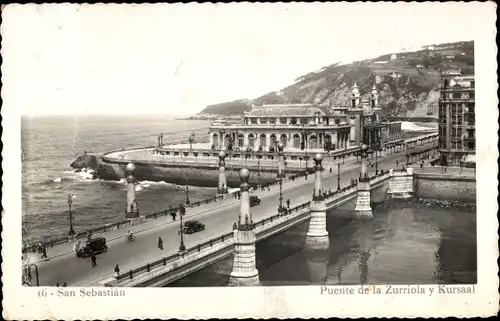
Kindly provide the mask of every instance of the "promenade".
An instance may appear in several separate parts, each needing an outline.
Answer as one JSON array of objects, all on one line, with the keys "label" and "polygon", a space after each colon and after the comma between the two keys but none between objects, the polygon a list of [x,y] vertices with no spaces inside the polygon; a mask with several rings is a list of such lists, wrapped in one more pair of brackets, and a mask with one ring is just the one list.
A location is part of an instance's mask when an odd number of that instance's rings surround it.
[{"label": "promenade", "polygon": [[[52,285],[66,283],[71,286],[97,285],[97,281],[112,276],[115,265],[119,265],[121,271],[125,272],[143,264],[177,251],[180,238],[178,234],[179,226],[179,219],[174,222],[171,217],[167,216],[138,225],[129,227],[136,235],[136,239],[132,242],[127,242],[125,237],[129,229],[121,229],[101,234],[107,238],[109,251],[97,256],[97,267],[93,268],[89,259],[77,258],[72,249],[73,243],[59,245],[48,250],[49,259],[36,263],[39,268],[40,285]],[[185,235],[185,246],[189,247],[232,230],[233,222],[237,219],[239,208],[239,201],[230,197],[227,199],[187,210],[185,220],[192,218],[199,220],[206,225],[206,230],[190,235]],[[285,202],[289,198],[292,206],[310,200],[314,180],[311,174],[308,179],[301,178],[283,183],[283,196]],[[252,215],[255,222],[277,213],[279,188],[276,184],[268,191],[255,191],[254,194],[259,196],[262,201],[261,205],[252,208]],[[354,159],[346,159],[341,168],[340,181],[342,186],[348,185],[351,179],[359,176],[359,163]],[[407,160],[403,152],[379,158],[378,168],[386,170],[395,166],[396,160],[403,164]],[[329,174],[329,168],[325,166],[323,188],[335,190],[337,186],[337,177],[336,168]],[[409,149],[413,152],[429,148],[434,144],[426,144]],[[162,237],[164,249],[160,250],[157,246],[158,237]],[[376,167],[369,167],[370,176],[374,174]]]}]

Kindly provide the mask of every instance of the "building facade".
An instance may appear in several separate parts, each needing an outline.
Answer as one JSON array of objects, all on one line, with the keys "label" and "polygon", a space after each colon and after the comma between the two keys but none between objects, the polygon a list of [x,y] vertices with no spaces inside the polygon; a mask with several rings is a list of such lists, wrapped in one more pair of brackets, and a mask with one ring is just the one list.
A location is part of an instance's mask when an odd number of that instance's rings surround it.
[{"label": "building facade", "polygon": [[244,114],[241,124],[229,124],[222,121],[214,122],[209,129],[210,144],[213,150],[226,149],[235,149],[249,151],[276,151],[278,142],[283,142],[286,150],[331,150],[346,149],[352,146],[358,146],[362,142],[374,148],[380,146],[382,142],[396,141],[401,138],[401,122],[384,122],[380,116],[380,109],[378,105],[378,93],[375,86],[371,93],[371,100],[362,100],[356,83],[351,90],[351,107],[336,107],[314,104],[280,104],[253,106],[252,110]]},{"label": "building facade", "polygon": [[441,72],[441,83],[439,105],[438,125],[439,131],[439,148],[442,164],[451,165],[459,165],[470,160],[475,153],[475,80],[474,76],[462,76],[461,70],[450,70]]}]

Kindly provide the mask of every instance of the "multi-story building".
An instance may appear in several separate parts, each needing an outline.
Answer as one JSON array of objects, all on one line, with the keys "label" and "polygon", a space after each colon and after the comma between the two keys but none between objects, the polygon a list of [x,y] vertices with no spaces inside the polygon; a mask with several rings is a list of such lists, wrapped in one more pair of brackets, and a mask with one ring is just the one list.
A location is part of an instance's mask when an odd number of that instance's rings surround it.
[{"label": "multi-story building", "polygon": [[373,148],[380,148],[382,142],[394,141],[401,139],[401,122],[386,122],[381,119],[378,101],[378,93],[374,85],[369,100],[362,100],[357,86],[355,83],[351,90],[351,107],[336,107],[314,104],[279,104],[255,106],[243,116],[241,124],[229,124],[222,122],[214,122],[209,129],[210,144],[214,150],[223,149],[234,149],[258,151],[269,151],[276,150],[277,143],[281,141],[284,145],[286,150],[302,150],[312,149],[331,150],[344,149],[364,143]]},{"label": "multi-story building", "polygon": [[441,83],[439,105],[438,125],[439,131],[439,147],[442,164],[459,165],[469,160],[471,155],[475,155],[475,80],[474,76],[463,76],[460,70],[450,70],[441,72]]}]

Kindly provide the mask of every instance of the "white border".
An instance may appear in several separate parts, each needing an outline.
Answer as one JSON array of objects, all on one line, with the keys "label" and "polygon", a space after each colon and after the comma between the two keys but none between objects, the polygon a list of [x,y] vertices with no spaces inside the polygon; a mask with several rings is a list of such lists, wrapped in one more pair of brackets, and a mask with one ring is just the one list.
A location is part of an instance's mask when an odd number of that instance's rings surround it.
[{"label": "white border", "polygon": [[[9,103],[9,94],[22,89],[11,87],[16,67],[9,64],[9,48],[2,46],[3,63],[2,68],[3,81],[2,96],[4,103],[2,110],[3,141],[3,196],[2,201],[5,211],[2,216],[3,233],[2,268],[4,319],[79,319],[192,318],[242,318],[247,317],[262,318],[313,317],[410,316],[433,317],[448,316],[484,316],[497,314],[499,301],[496,260],[498,256],[497,237],[497,157],[498,104],[497,95],[495,28],[495,3],[476,3],[465,4],[449,3],[450,6],[461,5],[461,9],[470,11],[471,16],[480,17],[481,24],[468,21],[457,21],[457,25],[466,24],[477,32],[475,40],[477,148],[477,176],[478,282],[473,295],[451,295],[429,296],[407,295],[354,295],[348,296],[320,295],[320,287],[200,288],[172,288],[126,289],[126,297],[65,298],[49,297],[44,299],[36,296],[40,289],[21,287],[21,254],[21,194],[20,107]],[[8,11],[3,11],[2,33],[4,45],[15,38],[15,31],[8,28],[10,22]],[[296,4],[302,6],[321,6],[321,4]],[[443,26],[442,32],[455,26]],[[404,3],[409,7],[415,3]],[[354,18],[353,23],[361,23]]]}]

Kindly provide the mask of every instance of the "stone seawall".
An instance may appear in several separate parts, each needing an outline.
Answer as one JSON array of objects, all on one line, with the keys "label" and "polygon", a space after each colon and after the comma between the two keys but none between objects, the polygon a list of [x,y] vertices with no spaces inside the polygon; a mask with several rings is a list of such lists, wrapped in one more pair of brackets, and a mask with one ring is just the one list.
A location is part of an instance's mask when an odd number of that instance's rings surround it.
[{"label": "stone seawall", "polygon": [[[146,164],[137,162],[134,174],[136,179],[142,181],[146,180],[151,181],[164,181],[168,183],[182,185],[186,184],[194,186],[209,187],[215,187],[218,180],[218,171],[216,166],[209,167],[199,166],[201,167],[187,166],[162,166]],[[125,178],[125,173],[124,168],[126,163],[121,164],[111,163],[102,163],[97,171],[100,178],[116,180]],[[260,172],[252,172],[249,180],[251,184],[264,184],[276,181],[276,171],[271,171],[263,170]],[[240,167],[226,168],[227,187],[239,187],[240,182],[239,175]]]},{"label": "stone seawall", "polygon": [[416,196],[425,199],[435,199],[453,201],[460,201],[470,203],[476,203],[476,178],[473,176],[464,176],[456,175],[415,173],[415,182],[414,187]]}]

